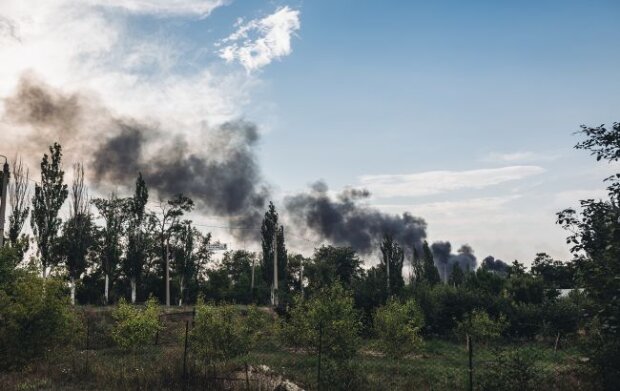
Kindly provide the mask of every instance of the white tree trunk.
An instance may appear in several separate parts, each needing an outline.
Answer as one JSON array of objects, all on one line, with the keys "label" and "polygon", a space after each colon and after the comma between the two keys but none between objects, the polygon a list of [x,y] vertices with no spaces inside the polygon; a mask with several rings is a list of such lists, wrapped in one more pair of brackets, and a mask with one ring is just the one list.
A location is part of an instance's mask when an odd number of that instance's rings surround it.
[{"label": "white tree trunk", "polygon": [[74,307],[75,305],[76,287],[76,283],[74,278],[72,277],[71,276],[70,283],[71,301],[71,303]]},{"label": "white tree trunk", "polygon": [[184,279],[185,278],[181,277],[180,282],[180,289],[179,302],[179,306],[182,306],[183,299],[184,285]]},{"label": "white tree trunk", "polygon": [[109,291],[109,278],[107,274],[105,275],[105,279],[104,298],[104,304],[108,305]]},{"label": "white tree trunk", "polygon": [[134,277],[132,277],[130,281],[131,285],[131,303],[134,304],[135,304],[136,300],[136,281]]}]

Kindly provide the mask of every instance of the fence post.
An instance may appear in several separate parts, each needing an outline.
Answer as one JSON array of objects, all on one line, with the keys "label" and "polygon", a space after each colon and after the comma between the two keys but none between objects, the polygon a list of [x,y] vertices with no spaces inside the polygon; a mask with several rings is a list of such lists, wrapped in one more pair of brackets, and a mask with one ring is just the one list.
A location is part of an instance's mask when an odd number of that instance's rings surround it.
[{"label": "fence post", "polygon": [[473,345],[472,340],[470,335],[468,333],[467,338],[468,353],[469,363],[469,391],[473,391]]},{"label": "fence post", "polygon": [[186,321],[185,338],[184,347],[183,368],[183,374],[184,384],[187,384],[186,368],[187,360],[188,340],[189,322],[187,319]]},{"label": "fence post", "polygon": [[321,389],[321,366],[322,344],[322,339],[323,329],[322,322],[320,322],[319,325],[319,340],[318,353],[317,384],[317,389],[320,391]]}]

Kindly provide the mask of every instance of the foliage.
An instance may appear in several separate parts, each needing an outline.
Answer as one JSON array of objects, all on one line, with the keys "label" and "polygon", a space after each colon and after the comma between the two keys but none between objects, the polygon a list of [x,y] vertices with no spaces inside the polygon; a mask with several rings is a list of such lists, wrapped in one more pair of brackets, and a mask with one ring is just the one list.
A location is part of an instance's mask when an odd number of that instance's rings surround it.
[{"label": "foliage", "polygon": [[[47,352],[67,348],[80,335],[81,325],[75,314],[68,305],[68,300],[61,281],[54,279],[42,279],[34,273],[21,270],[13,270],[8,272],[10,276],[5,275],[0,282],[0,356],[0,367],[4,368],[19,367],[32,360],[44,357]],[[0,264],[5,265],[14,262],[6,258],[17,256],[8,254],[5,247],[0,254]]]},{"label": "foliage", "polygon": [[315,250],[311,263],[307,265],[305,274],[309,281],[308,290],[312,291],[320,289],[338,282],[346,288],[350,288],[356,279],[360,277],[361,273],[361,262],[354,250],[350,247],[345,247],[325,246],[325,245]]},{"label": "foliage", "polygon": [[458,263],[454,263],[453,266],[452,271],[450,275],[448,283],[453,286],[459,286],[463,283],[465,279],[465,275],[462,270]]},{"label": "foliage", "polygon": [[282,336],[285,342],[291,346],[305,348],[317,353],[320,349],[322,355],[341,360],[345,360],[352,357],[358,349],[360,324],[358,312],[353,308],[353,297],[339,283],[332,286],[323,288],[317,292],[309,300],[304,300],[300,297],[296,297],[288,320],[282,323]]},{"label": "foliage", "polygon": [[574,264],[566,264],[558,260],[555,260],[545,253],[538,253],[532,264],[531,269],[531,274],[543,280],[545,287],[559,289],[568,289],[576,287],[575,286],[574,282],[575,276]]},{"label": "foliage", "polygon": [[499,338],[507,327],[508,323],[505,315],[501,314],[495,319],[491,318],[486,311],[478,309],[474,309],[466,318],[457,323],[455,330],[456,334],[462,336],[470,335],[476,341],[487,342]]},{"label": "foliage", "polygon": [[32,207],[31,226],[36,243],[37,243],[44,276],[46,276],[48,267],[54,266],[58,261],[55,250],[57,237],[62,223],[62,220],[57,216],[68,195],[68,189],[66,184],[64,184],[64,173],[61,162],[62,158],[62,147],[57,143],[55,143],[49,147],[50,155],[44,153],[41,163],[41,184],[35,184],[35,193],[32,202]]},{"label": "foliage", "polygon": [[382,255],[380,267],[385,268],[386,269],[387,279],[388,295],[400,294],[404,286],[404,280],[402,275],[402,271],[404,260],[404,251],[400,245],[395,241],[391,235],[385,234],[383,238],[380,249]]},{"label": "foliage", "polygon": [[544,331],[549,336],[556,336],[557,333],[564,334],[574,333],[578,330],[581,313],[578,305],[572,297],[565,297],[547,301],[544,305],[542,310],[544,321]]},{"label": "foliage", "polygon": [[256,342],[260,331],[265,327],[264,319],[259,310],[254,307],[249,307],[245,316],[235,307],[231,305],[220,305],[206,304],[200,299],[196,307],[196,314],[194,326],[190,333],[190,338],[192,349],[201,359],[211,363],[215,363],[223,361],[228,361],[236,357],[247,354]]},{"label": "foliage", "polygon": [[279,288],[281,289],[286,286],[287,252],[284,240],[284,233],[283,229],[278,222],[278,214],[273,203],[269,202],[268,210],[265,213],[261,227],[261,237],[262,255],[261,264],[262,276],[267,285],[271,286],[273,283],[273,278],[274,272],[273,268],[274,262],[274,237],[277,242],[277,267]]},{"label": "foliage", "polygon": [[441,279],[437,268],[434,263],[432,252],[429,246],[427,241],[424,241],[422,255],[422,275],[421,279],[432,286],[441,282]]},{"label": "foliage", "polygon": [[30,212],[30,208],[27,202],[29,193],[28,188],[29,173],[27,168],[25,169],[21,160],[13,160],[12,171],[12,180],[9,184],[9,188],[8,192],[11,209],[11,213],[9,219],[9,240],[12,246],[19,249],[19,257],[21,261],[28,248],[28,236],[21,233],[27,218]]},{"label": "foliage", "polygon": [[156,334],[162,327],[159,320],[159,304],[152,296],[146,303],[145,307],[141,308],[127,303],[122,297],[119,301],[113,313],[115,324],[112,331],[112,338],[119,347],[124,350],[134,350],[142,348],[153,342]]},{"label": "foliage", "polygon": [[500,350],[496,351],[491,362],[488,363],[479,380],[479,389],[483,391],[532,391],[541,389],[541,382],[544,377],[544,373],[537,363],[538,355],[535,350],[524,348],[511,348],[513,349]]},{"label": "foliage", "polygon": [[[152,247],[152,238],[148,236],[148,232],[154,230],[154,219],[152,215],[146,213],[145,207],[148,200],[148,188],[140,172],[136,180],[134,196],[129,200],[127,211],[128,216],[127,243],[127,250],[125,258],[123,262],[123,269],[125,273],[131,280],[131,284],[137,284],[142,275],[143,270],[145,265],[149,247]],[[134,285],[131,289],[135,289]]]},{"label": "foliage", "polygon": [[[616,341],[620,338],[620,174],[616,174],[606,179],[609,200],[586,199],[580,201],[580,211],[570,208],[559,212],[557,222],[570,233],[566,242],[572,245],[571,251],[578,257],[576,261],[577,276],[580,284],[585,290],[595,307],[591,317],[595,315],[600,324],[600,332],[598,338],[593,336],[593,366],[598,372],[605,389],[613,389],[620,378],[620,356]],[[593,127],[582,126],[580,132],[586,139],[576,144],[575,148],[587,150],[599,160],[603,159],[612,162],[620,161],[620,123],[614,123],[611,128],[603,126]]]},{"label": "foliage", "polygon": [[[126,216],[125,212],[128,203],[128,199],[122,198],[117,198],[113,193],[109,199],[99,198],[91,200],[105,222],[105,226],[100,228],[97,237],[98,237],[97,250],[100,255],[100,268],[105,276],[109,279],[113,280],[116,278],[117,268],[120,262],[123,251],[121,239],[125,231]],[[106,295],[105,300],[107,304],[108,297]],[[108,285],[105,288],[107,294]],[[110,283],[107,279],[106,283]]]},{"label": "foliage", "polygon": [[401,357],[411,352],[420,345],[421,340],[420,331],[424,324],[424,317],[421,309],[414,300],[411,299],[403,303],[391,298],[386,305],[377,309],[375,314],[374,325],[376,335],[379,341],[379,346],[381,350],[391,357]]},{"label": "foliage", "polygon": [[541,279],[531,276],[533,275],[522,273],[518,274],[512,274],[508,279],[505,286],[505,294],[513,303],[537,304],[541,304],[544,299],[544,283]]},{"label": "foliage", "polygon": [[[255,254],[244,250],[226,252],[222,260],[222,266],[225,270],[230,280],[230,284],[227,299],[231,300],[235,302],[249,304],[252,300],[253,293],[251,290],[252,265],[256,263]],[[260,275],[255,273],[255,279],[260,279]]]}]

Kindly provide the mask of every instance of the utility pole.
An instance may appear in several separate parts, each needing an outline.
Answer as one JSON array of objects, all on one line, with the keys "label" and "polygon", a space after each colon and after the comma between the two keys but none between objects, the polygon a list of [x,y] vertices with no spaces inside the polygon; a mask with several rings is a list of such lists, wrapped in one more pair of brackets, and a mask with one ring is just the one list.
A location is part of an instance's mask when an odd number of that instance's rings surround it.
[{"label": "utility pole", "polygon": [[5,158],[5,162],[3,166],[3,170],[2,185],[1,189],[2,191],[2,197],[0,203],[0,247],[4,246],[4,228],[5,220],[6,208],[8,197],[9,166],[7,156],[0,155]]}]

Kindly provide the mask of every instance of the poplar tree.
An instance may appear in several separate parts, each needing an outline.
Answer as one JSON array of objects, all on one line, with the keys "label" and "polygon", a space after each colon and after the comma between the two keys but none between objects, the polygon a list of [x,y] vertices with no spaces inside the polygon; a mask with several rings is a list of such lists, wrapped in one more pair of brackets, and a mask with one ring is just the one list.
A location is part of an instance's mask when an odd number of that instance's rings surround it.
[{"label": "poplar tree", "polygon": [[382,256],[381,261],[381,266],[385,270],[387,279],[386,283],[388,295],[398,294],[404,286],[404,280],[402,275],[402,271],[404,260],[404,252],[402,248],[393,238],[391,234],[385,234],[382,242],[380,248]]},{"label": "poplar tree", "polygon": [[137,285],[140,281],[146,261],[149,243],[147,228],[150,216],[146,213],[145,208],[148,201],[148,189],[141,173],[137,176],[134,196],[128,201],[127,206],[128,227],[127,232],[127,252],[123,264],[123,268],[125,275],[129,278],[131,287],[131,302],[135,304],[137,293]]},{"label": "poplar tree", "polygon": [[423,245],[422,253],[423,261],[423,278],[428,284],[433,285],[438,284],[441,280],[438,270],[434,263],[434,259],[430,248],[426,240]]},{"label": "poplar tree", "polygon": [[277,257],[278,285],[282,287],[286,287],[287,252],[284,240],[284,232],[278,221],[278,214],[273,203],[270,202],[261,226],[262,246],[262,261],[261,268],[264,280],[269,287],[273,284],[274,265],[274,237],[277,241]]},{"label": "poplar tree", "polygon": [[9,184],[9,201],[11,209],[11,214],[9,218],[9,240],[12,247],[16,249],[20,262],[22,259],[29,246],[29,236],[21,233],[30,212],[30,208],[27,201],[29,196],[28,185],[29,170],[23,166],[22,160],[17,158],[13,161],[12,170],[12,180]]},{"label": "poplar tree", "polygon": [[125,229],[126,211],[128,200],[117,198],[114,193],[107,199],[99,198],[91,201],[96,207],[100,215],[104,219],[105,225],[99,230],[99,241],[100,267],[104,275],[105,280],[104,287],[104,303],[108,305],[109,299],[109,290],[110,282],[115,279],[118,266],[120,262],[123,253],[122,244],[122,239]]},{"label": "poplar tree", "polygon": [[87,256],[90,249],[94,242],[93,230],[94,226],[91,214],[89,208],[87,190],[84,183],[84,169],[82,164],[77,164],[74,168],[74,177],[70,195],[71,206],[69,219],[65,222],[63,232],[61,243],[61,251],[64,257],[65,262],[70,280],[71,298],[71,303],[75,306],[76,282],[86,270],[87,264]]},{"label": "poplar tree", "polygon": [[54,143],[49,149],[50,154],[44,154],[41,163],[41,182],[35,185],[35,193],[32,202],[31,226],[40,257],[43,277],[46,278],[50,269],[59,261],[55,249],[62,221],[58,215],[61,208],[68,196],[68,188],[64,181],[64,172],[62,168],[62,148],[59,143]]}]

